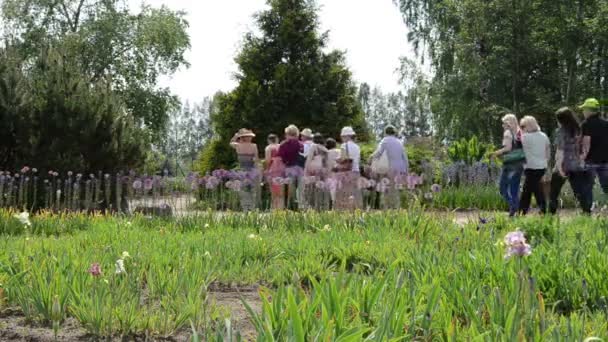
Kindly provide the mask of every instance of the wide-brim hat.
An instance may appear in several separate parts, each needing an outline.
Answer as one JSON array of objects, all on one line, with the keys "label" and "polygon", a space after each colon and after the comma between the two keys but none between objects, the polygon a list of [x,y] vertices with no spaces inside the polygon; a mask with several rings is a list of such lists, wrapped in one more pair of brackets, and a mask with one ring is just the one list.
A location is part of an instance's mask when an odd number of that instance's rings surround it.
[{"label": "wide-brim hat", "polygon": [[256,136],[252,131],[248,129],[243,128],[238,131],[236,136],[237,138],[248,137],[252,137],[252,138]]},{"label": "wide-brim hat", "polygon": [[344,127],[341,131],[341,136],[355,136],[356,134],[352,127],[348,126],[346,127]]},{"label": "wide-brim hat", "polygon": [[585,101],[581,106],[580,104],[579,109],[591,109],[596,110],[600,108],[600,104],[598,100],[594,98],[589,98],[585,100]]},{"label": "wide-brim hat", "polygon": [[300,134],[301,136],[309,138],[313,138],[313,133],[311,129],[310,128],[306,128],[302,130]]}]

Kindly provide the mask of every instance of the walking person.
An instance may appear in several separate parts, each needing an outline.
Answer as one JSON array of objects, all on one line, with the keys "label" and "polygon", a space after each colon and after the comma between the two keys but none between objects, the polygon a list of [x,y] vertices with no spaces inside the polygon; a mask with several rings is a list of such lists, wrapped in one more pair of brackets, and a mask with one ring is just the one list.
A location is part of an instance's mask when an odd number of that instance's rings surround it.
[{"label": "walking person", "polygon": [[258,161],[258,149],[257,144],[253,143],[254,133],[250,130],[242,128],[232,137],[230,144],[236,151],[240,170],[246,173],[247,176],[245,180],[238,191],[239,194],[241,207],[243,211],[251,211],[257,209],[260,183],[260,174],[257,167]]},{"label": "walking person", "polygon": [[542,191],[541,182],[546,173],[551,153],[550,142],[546,134],[542,132],[535,118],[531,116],[525,116],[521,121],[521,129],[523,130],[522,139],[522,144],[526,160],[524,168],[525,179],[521,196],[520,205],[520,213],[525,216],[530,208],[532,195],[534,195],[539,209],[543,215],[546,211],[546,202],[545,193]]},{"label": "walking person", "polygon": [[517,118],[514,114],[507,114],[502,118],[502,122],[504,131],[503,135],[502,148],[496,151],[491,155],[491,159],[498,157],[502,157],[503,161],[503,165],[500,180],[500,193],[509,206],[509,216],[514,217],[519,208],[519,193],[522,173],[525,160],[525,155],[523,151],[521,140],[521,133]]},{"label": "walking person", "polygon": [[560,108],[556,113],[556,116],[559,126],[555,139],[556,154],[555,155],[555,169],[551,181],[549,208],[551,215],[557,212],[559,197],[563,186],[568,179],[568,181],[584,213],[590,214],[593,201],[592,186],[593,181],[589,172],[585,170],[581,159],[582,141],[582,134],[580,125],[574,114],[568,107]]},{"label": "walking person", "polygon": [[598,100],[591,98],[585,101],[579,108],[582,109],[585,119],[582,125],[583,145],[581,158],[584,160],[586,169],[590,172],[593,179],[598,178],[603,192],[602,200],[600,201],[600,205],[606,205],[608,201],[608,121],[600,117],[600,105]]},{"label": "walking person", "polygon": [[305,167],[305,184],[304,195],[306,203],[316,210],[326,210],[329,206],[329,196],[326,196],[325,181],[329,175],[328,164],[328,154],[329,152],[324,145],[325,141],[323,135],[317,133],[313,135],[313,143],[308,152]]},{"label": "walking person", "polygon": [[289,180],[289,184],[287,184],[287,190],[285,193],[287,208],[295,209],[296,191],[303,175],[303,168],[301,165],[301,153],[303,153],[303,146],[299,139],[300,132],[297,126],[293,125],[289,125],[285,130],[285,140],[280,144],[278,154],[282,161],[285,167],[284,177]]},{"label": "walking person", "polygon": [[[404,145],[404,142],[397,137],[397,131],[394,126],[390,125],[384,129],[385,136],[381,141],[374,153],[370,156],[372,174],[376,179],[379,189],[382,194],[382,203],[381,207],[384,209],[400,209],[400,193],[397,187],[396,178],[407,174],[409,165],[408,159]],[[384,180],[388,180],[388,184],[384,184]]]},{"label": "walking person", "polygon": [[358,188],[358,182],[360,175],[360,148],[354,141],[356,134],[352,127],[347,127],[342,128],[341,135],[342,142],[341,149],[341,155],[337,162],[337,172],[336,177],[338,185],[337,186],[335,208],[338,210],[352,210],[362,207],[362,199],[361,192]]},{"label": "walking person", "polygon": [[275,179],[280,179],[283,175],[285,171],[285,167],[283,162],[279,155],[279,140],[278,136],[274,134],[270,134],[267,139],[268,145],[265,150],[265,154],[266,168],[265,173],[271,196],[271,209],[276,210],[281,210],[285,208],[284,185],[275,183]]}]

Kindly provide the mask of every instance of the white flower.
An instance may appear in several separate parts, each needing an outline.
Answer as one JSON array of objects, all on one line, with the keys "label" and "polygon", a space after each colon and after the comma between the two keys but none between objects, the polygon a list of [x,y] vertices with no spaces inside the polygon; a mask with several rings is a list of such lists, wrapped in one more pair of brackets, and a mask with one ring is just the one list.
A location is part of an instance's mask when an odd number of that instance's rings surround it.
[{"label": "white flower", "polygon": [[19,214],[15,214],[14,217],[20,221],[20,223],[24,225],[25,226],[30,227],[31,225],[31,223],[29,219],[29,213],[24,211],[25,212],[23,212]]},{"label": "white flower", "polygon": [[115,264],[116,271],[114,272],[117,274],[121,274],[125,273],[126,275],[126,272],[124,264],[124,260],[122,259],[118,259]]},{"label": "white flower", "polygon": [[209,259],[211,259],[211,254],[207,251],[205,251],[204,256],[205,257]]},{"label": "white flower", "polygon": [[331,232],[331,228],[327,223],[323,228],[322,230],[325,231],[329,232],[330,230]]},{"label": "white flower", "polygon": [[248,239],[255,240],[261,240],[261,237],[257,236],[259,235],[253,234],[249,234],[248,237]]},{"label": "white flower", "polygon": [[205,229],[208,229],[210,227],[209,223],[206,223],[204,226]]},{"label": "white flower", "polygon": [[123,260],[129,258],[131,258],[130,254],[128,253],[130,252],[124,251],[123,250],[121,257]]}]

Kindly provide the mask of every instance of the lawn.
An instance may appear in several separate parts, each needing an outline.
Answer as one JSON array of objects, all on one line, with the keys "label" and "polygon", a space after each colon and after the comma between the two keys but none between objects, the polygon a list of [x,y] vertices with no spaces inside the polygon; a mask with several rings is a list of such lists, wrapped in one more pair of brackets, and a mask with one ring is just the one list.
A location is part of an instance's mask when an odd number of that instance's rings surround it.
[{"label": "lawn", "polygon": [[[604,281],[608,265],[608,220],[576,217],[563,220],[535,217],[510,221],[502,214],[458,225],[450,216],[418,210],[369,213],[282,213],[267,214],[207,213],[176,219],[43,214],[31,218],[32,227],[23,225],[9,212],[0,212],[0,340],[12,339],[54,341],[91,340],[106,338],[190,340],[329,341],[443,340],[447,341],[582,340],[592,337],[608,338],[608,282]],[[532,249],[530,256],[505,258],[504,235],[521,229]]]}]

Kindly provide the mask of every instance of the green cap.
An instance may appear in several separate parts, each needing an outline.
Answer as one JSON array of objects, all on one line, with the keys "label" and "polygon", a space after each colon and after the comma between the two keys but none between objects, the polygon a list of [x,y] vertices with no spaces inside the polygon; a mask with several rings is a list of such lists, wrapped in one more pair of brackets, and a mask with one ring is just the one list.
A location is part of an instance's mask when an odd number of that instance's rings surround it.
[{"label": "green cap", "polygon": [[585,100],[585,102],[580,106],[578,107],[581,109],[592,109],[596,110],[600,108],[600,104],[598,100],[594,98],[589,98]]}]

